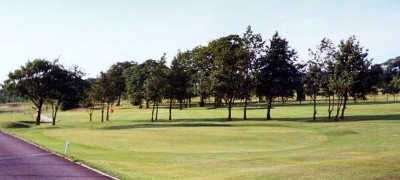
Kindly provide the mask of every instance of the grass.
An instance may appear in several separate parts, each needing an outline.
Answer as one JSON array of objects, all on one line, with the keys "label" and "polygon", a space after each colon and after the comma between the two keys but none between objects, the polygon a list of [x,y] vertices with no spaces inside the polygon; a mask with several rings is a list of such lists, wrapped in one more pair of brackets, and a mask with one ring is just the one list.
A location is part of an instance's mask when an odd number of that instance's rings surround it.
[{"label": "grass", "polygon": [[[59,121],[56,127],[46,124],[34,127],[32,114],[20,107],[0,106],[0,121],[1,129],[15,134],[59,153],[63,153],[66,140],[71,142],[69,157],[77,161],[81,161],[123,179],[336,179],[400,179],[400,106],[396,104],[370,104],[353,104],[348,107],[346,122],[325,122],[326,118],[321,118],[316,122],[311,122],[312,106],[304,105],[276,106],[272,111],[272,121],[264,121],[265,109],[258,107],[251,107],[248,112],[249,121],[241,121],[242,111],[241,107],[235,107],[233,111],[234,121],[226,121],[227,112],[225,108],[214,109],[197,107],[183,110],[173,109],[174,121],[168,123],[168,109],[160,108],[160,122],[150,123],[151,110],[139,109],[126,105],[117,109],[111,116],[111,121],[101,124],[98,111],[93,122],[88,122],[88,114],[83,110],[60,112]],[[319,116],[326,117],[326,106],[319,106]]]}]

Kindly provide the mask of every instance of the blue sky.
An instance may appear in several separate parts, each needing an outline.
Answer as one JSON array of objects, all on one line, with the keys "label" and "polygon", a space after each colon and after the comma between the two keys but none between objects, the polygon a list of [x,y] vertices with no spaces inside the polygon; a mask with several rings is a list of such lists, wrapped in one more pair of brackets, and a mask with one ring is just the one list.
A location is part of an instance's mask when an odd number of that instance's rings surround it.
[{"label": "blue sky", "polygon": [[400,1],[396,0],[337,0],[333,1],[321,0],[293,0],[289,1],[267,0],[195,0],[171,0],[167,1],[155,0],[84,0],[0,0],[0,81],[6,79],[7,74],[27,61],[36,58],[45,58],[50,60],[60,57],[61,62],[67,66],[77,65],[83,68],[91,78],[95,76],[101,71],[105,70],[112,64],[118,61],[135,60],[140,62],[150,58],[158,58],[166,51],[169,60],[174,56],[178,49],[189,49],[199,45],[205,45],[211,40],[229,34],[242,34],[247,25],[252,25],[255,31],[261,33],[263,37],[269,39],[275,31],[279,31],[282,36],[288,39],[291,46],[298,51],[300,59],[307,59],[307,49],[315,47],[323,37],[329,37],[335,42],[348,37],[353,34],[357,36],[362,45],[370,49],[370,57],[376,62],[382,62],[393,57],[400,56]]}]

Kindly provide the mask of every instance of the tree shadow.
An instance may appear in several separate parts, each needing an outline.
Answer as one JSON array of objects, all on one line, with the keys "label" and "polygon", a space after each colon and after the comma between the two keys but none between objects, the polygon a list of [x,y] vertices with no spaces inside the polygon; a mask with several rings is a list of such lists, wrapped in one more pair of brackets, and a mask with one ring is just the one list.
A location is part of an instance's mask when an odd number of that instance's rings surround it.
[{"label": "tree shadow", "polygon": [[31,128],[31,125],[25,124],[26,123],[15,122],[12,122],[8,123],[2,126],[5,128],[10,129],[20,129]]},{"label": "tree shadow", "polygon": [[202,123],[181,123],[161,124],[155,123],[153,124],[139,124],[127,125],[113,126],[101,128],[101,129],[112,130],[132,129],[151,128],[161,128],[180,127],[228,127],[232,125],[226,124],[220,124]]},{"label": "tree shadow", "polygon": [[[183,119],[174,119],[173,121],[161,120],[157,121],[153,123],[139,124],[124,125],[105,127],[101,129],[113,130],[126,129],[151,128],[160,128],[183,127],[251,127],[257,126],[266,127],[291,127],[291,124],[267,123],[260,123],[262,122],[275,122],[284,121],[293,122],[316,123],[342,123],[362,121],[391,121],[395,120],[400,122],[400,114],[391,114],[387,115],[360,115],[346,116],[344,120],[335,121],[334,118],[329,119],[328,117],[320,117],[313,121],[312,118],[285,118],[272,118],[272,120],[267,120],[264,118],[248,118],[247,120],[243,120],[239,118],[233,118],[232,120],[228,120],[225,118],[205,118]],[[252,123],[240,123],[228,124],[232,122],[254,122]],[[259,123],[253,123],[258,121]],[[131,121],[134,122],[138,121]]]}]

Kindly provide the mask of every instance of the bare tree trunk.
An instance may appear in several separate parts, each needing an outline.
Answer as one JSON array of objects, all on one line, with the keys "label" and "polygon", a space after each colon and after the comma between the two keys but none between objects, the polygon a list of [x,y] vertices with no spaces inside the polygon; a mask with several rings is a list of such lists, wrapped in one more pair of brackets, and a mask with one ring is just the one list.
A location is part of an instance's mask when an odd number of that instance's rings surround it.
[{"label": "bare tree trunk", "polygon": [[267,118],[265,119],[270,120],[271,120],[270,111],[272,106],[272,102],[273,98],[268,98],[267,109]]},{"label": "bare tree trunk", "polygon": [[386,95],[387,99],[387,105],[389,102],[389,95],[388,94]]},{"label": "bare tree trunk", "polygon": [[202,96],[200,96],[200,107],[204,107],[205,106],[204,97]]},{"label": "bare tree trunk", "polygon": [[91,106],[89,109],[89,116],[90,122],[92,122],[93,110]]},{"label": "bare tree trunk", "polygon": [[171,97],[169,107],[169,119],[171,122],[172,118],[172,103],[173,101]]},{"label": "bare tree trunk", "polygon": [[345,119],[344,118],[344,113],[346,108],[348,97],[347,92],[344,97],[342,110],[341,115],[341,120]]},{"label": "bare tree trunk", "polygon": [[191,108],[191,97],[189,97],[188,100],[188,107]]},{"label": "bare tree trunk", "polygon": [[244,105],[243,120],[247,120],[247,112],[248,98],[245,98]]},{"label": "bare tree trunk", "polygon": [[313,99],[313,112],[314,110],[313,115],[313,119],[315,122],[316,118],[317,111],[316,106],[316,98],[317,98],[316,94],[314,94]]},{"label": "bare tree trunk", "polygon": [[179,99],[179,109],[182,110],[183,108],[183,100],[181,99]]},{"label": "bare tree trunk", "polygon": [[104,120],[104,113],[105,105],[106,104],[102,103],[102,107],[101,112],[102,116],[101,114],[101,121],[103,124]]},{"label": "bare tree trunk", "polygon": [[155,120],[158,121],[158,113],[159,105],[157,101],[156,108],[156,115]]},{"label": "bare tree trunk", "polygon": [[231,121],[232,121],[231,114],[232,105],[232,101],[230,99],[228,102],[228,120]]},{"label": "bare tree trunk", "polygon": [[146,109],[150,108],[149,107],[149,100],[146,99]]},{"label": "bare tree trunk", "polygon": [[330,119],[332,118],[332,114],[334,107],[335,97],[333,93],[333,98],[331,101],[331,97],[329,94],[328,99],[328,118]]},{"label": "bare tree trunk", "polygon": [[342,100],[343,101],[341,97],[339,95],[338,99],[339,98],[337,106],[335,120],[338,121],[339,121],[339,115],[341,108],[342,104]]},{"label": "bare tree trunk", "polygon": [[52,125],[55,126],[56,122],[57,113],[60,105],[60,102],[58,101],[55,103],[51,103],[52,109]]},{"label": "bare tree trunk", "polygon": [[153,103],[152,112],[151,121],[153,122],[154,121],[153,117],[154,117],[155,103]]},{"label": "bare tree trunk", "polygon": [[107,108],[106,117],[106,121],[109,121],[109,116],[110,106],[107,102]]},{"label": "bare tree trunk", "polygon": [[44,100],[42,99],[40,99],[36,107],[37,109],[37,110],[36,125],[40,125],[41,121],[41,118],[42,108]]}]

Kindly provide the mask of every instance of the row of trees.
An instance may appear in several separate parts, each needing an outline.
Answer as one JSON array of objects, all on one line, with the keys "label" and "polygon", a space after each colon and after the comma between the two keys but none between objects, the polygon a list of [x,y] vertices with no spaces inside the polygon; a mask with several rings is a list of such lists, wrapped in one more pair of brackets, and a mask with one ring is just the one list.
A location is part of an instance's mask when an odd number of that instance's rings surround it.
[{"label": "row of trees", "polygon": [[29,98],[33,103],[38,111],[37,121],[39,125],[42,104],[47,102],[53,106],[53,125],[60,105],[74,108],[79,104],[89,109],[90,121],[96,107],[100,107],[102,116],[101,121],[109,120],[109,114],[113,106],[119,106],[122,98],[130,99],[131,104],[139,107],[152,108],[151,121],[158,120],[158,111],[160,103],[165,102],[169,105],[169,119],[172,120],[172,108],[175,103],[179,103],[179,109],[190,106],[192,97],[200,97],[199,106],[205,106],[207,100],[213,99],[215,107],[225,106],[228,111],[228,120],[232,120],[231,111],[234,104],[240,101],[243,108],[243,119],[247,119],[247,107],[254,97],[266,102],[266,120],[271,119],[271,109],[276,98],[284,101],[295,96],[298,101],[304,101],[306,96],[310,97],[314,105],[313,119],[316,120],[318,98],[325,97],[328,101],[328,117],[337,120],[343,119],[349,99],[360,100],[365,99],[370,94],[376,94],[380,91],[385,94],[397,94],[400,90],[400,80],[399,76],[400,58],[390,60],[383,64],[372,65],[371,59],[368,58],[368,50],[362,47],[354,36],[342,41],[337,45],[325,37],[316,48],[309,50],[309,58],[306,63],[298,61],[297,52],[289,46],[288,41],[276,33],[267,42],[260,34],[254,33],[250,26],[243,35],[229,35],[212,41],[206,46],[198,46],[190,50],[178,52],[168,67],[166,61],[165,54],[158,60],[149,59],[140,64],[133,61],[122,62],[114,64],[108,71],[102,73],[95,79],[81,80],[84,74],[76,68],[68,70],[58,63],[39,59],[28,63],[16,71],[9,74],[9,79],[5,82],[4,87],[11,92],[15,92]]},{"label": "row of trees", "polygon": [[[367,94],[376,94],[381,88],[383,93],[396,93],[398,72],[392,65],[373,65],[368,57],[368,50],[364,49],[354,36],[340,42],[337,46],[325,37],[315,49],[309,50],[310,54],[308,61],[304,63],[299,62],[296,51],[291,48],[287,40],[275,33],[269,41],[265,41],[260,34],[254,33],[249,26],[243,36],[235,35],[230,35],[212,41],[206,46],[199,46],[187,51],[179,51],[172,61],[169,68],[166,64],[165,55],[158,60],[148,60],[140,64],[133,62],[119,63],[111,67],[107,74],[119,85],[112,95],[119,95],[111,100],[115,100],[124,94],[129,98],[131,103],[142,108],[144,103],[147,109],[152,103],[153,107],[151,121],[158,119],[158,106],[164,100],[168,101],[170,113],[169,119],[172,119],[171,111],[173,103],[178,102],[180,110],[185,106],[190,106],[192,97],[198,96],[200,100],[199,106],[204,106],[207,99],[213,97],[215,107],[226,106],[228,110],[228,120],[232,120],[231,113],[232,106],[238,101],[243,103],[243,119],[247,119],[247,106],[253,97],[266,100],[266,120],[271,119],[271,108],[275,99],[285,100],[297,96],[297,100],[302,101],[306,96],[310,97],[314,105],[313,119],[316,119],[317,111],[317,99],[322,96],[328,99],[328,109],[329,117],[338,120],[343,119],[349,98],[358,99],[366,99]],[[113,102],[101,101],[112,106]]]}]

